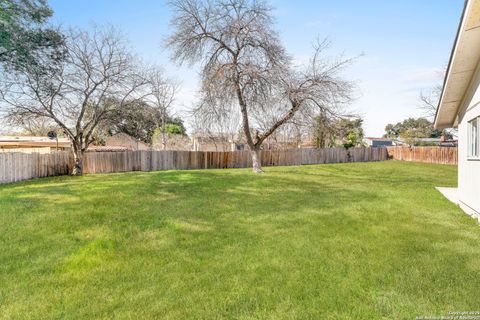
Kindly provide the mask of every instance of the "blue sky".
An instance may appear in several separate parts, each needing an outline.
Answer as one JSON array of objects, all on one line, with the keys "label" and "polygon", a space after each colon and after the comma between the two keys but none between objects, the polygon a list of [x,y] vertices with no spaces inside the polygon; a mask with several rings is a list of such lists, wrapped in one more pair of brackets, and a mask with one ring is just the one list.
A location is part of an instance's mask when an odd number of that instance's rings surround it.
[{"label": "blue sky", "polygon": [[[272,0],[278,28],[285,47],[299,62],[308,60],[313,40],[328,37],[332,43],[330,51],[331,56],[342,54],[350,56],[364,55],[344,73],[345,77],[358,82],[358,98],[350,107],[364,117],[366,134],[370,136],[382,136],[386,124],[400,121],[407,117],[423,115],[418,108],[418,97],[421,90],[426,89],[442,81],[441,71],[446,67],[463,7],[464,0],[406,0],[396,1],[386,0],[304,1]],[[175,112],[181,115],[194,103],[198,82],[198,68],[178,67],[169,60],[169,52],[161,47],[162,39],[169,34],[170,13],[164,1],[154,0],[49,0],[54,12],[53,21],[64,25],[88,28],[94,23],[101,25],[107,23],[119,27],[127,36],[133,48],[144,60],[162,65],[170,76],[177,78],[182,84]]]}]

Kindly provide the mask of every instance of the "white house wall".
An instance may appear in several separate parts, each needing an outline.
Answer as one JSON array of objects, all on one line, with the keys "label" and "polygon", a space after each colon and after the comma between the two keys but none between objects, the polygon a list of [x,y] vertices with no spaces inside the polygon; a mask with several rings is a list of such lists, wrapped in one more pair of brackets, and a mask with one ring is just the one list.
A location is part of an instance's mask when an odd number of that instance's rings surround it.
[{"label": "white house wall", "polygon": [[459,199],[464,206],[468,207],[464,209],[473,209],[478,214],[480,214],[480,160],[467,159],[468,149],[468,122],[476,117],[480,116],[480,73],[478,67],[463,101],[461,111],[459,115],[458,136],[459,136],[458,149],[458,157],[459,161],[458,170],[458,183]]}]

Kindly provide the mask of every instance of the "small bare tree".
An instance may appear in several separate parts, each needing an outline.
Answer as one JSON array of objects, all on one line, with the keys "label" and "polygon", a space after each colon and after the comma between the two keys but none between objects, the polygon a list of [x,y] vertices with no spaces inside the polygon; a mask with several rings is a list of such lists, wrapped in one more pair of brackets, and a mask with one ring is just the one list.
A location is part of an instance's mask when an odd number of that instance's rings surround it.
[{"label": "small bare tree", "polygon": [[50,118],[42,117],[42,118],[31,116],[22,116],[20,117],[10,117],[6,119],[9,125],[15,128],[20,128],[24,134],[35,136],[46,136],[49,132],[54,131],[60,131],[58,127]]},{"label": "small bare tree", "polygon": [[440,98],[442,91],[442,85],[439,84],[426,91],[421,91],[419,97],[419,103],[420,101],[419,109],[422,110],[425,116],[432,121],[435,119],[437,109]]},{"label": "small bare tree", "polygon": [[[340,61],[331,66],[324,65],[317,54],[313,59],[313,65],[305,72],[293,70],[291,60],[285,51],[273,26],[272,8],[260,0],[215,0],[211,1],[193,0],[175,0],[170,3],[174,10],[172,21],[174,32],[167,40],[167,47],[173,49],[173,59],[181,64],[202,62],[202,93],[209,106],[220,106],[236,102],[240,110],[243,133],[252,155],[253,168],[254,172],[262,172],[260,154],[262,143],[280,127],[291,120],[302,109],[311,107],[328,108],[339,97],[346,97],[350,86],[336,78],[338,71],[349,61]],[[316,50],[319,54],[323,47]]]},{"label": "small bare tree", "polygon": [[[437,72],[438,79],[438,83],[432,87],[428,89],[421,91],[419,95],[419,104],[418,108],[422,111],[423,115],[433,124],[434,123],[438,107],[441,97],[443,86],[441,81],[445,75],[446,69],[442,69],[444,70]],[[453,128],[447,129],[442,129],[442,136],[452,138],[458,135],[457,129]]]},{"label": "small bare tree", "polygon": [[226,143],[231,143],[240,142],[238,134],[241,127],[241,116],[237,107],[231,104],[226,103],[221,105],[211,104],[207,101],[203,100],[191,111],[193,133],[195,137],[206,139],[213,143],[217,146],[217,142],[220,142],[222,146]]},{"label": "small bare tree", "polygon": [[0,96],[7,109],[8,116],[12,118],[36,118],[49,119],[57,125],[72,142],[74,161],[73,175],[82,175],[84,153],[92,141],[96,128],[110,117],[114,108],[121,108],[132,102],[143,98],[145,86],[147,82],[143,76],[138,72],[139,68],[133,56],[127,48],[120,34],[112,28],[96,28],[91,33],[83,31],[72,29],[66,33],[65,46],[66,55],[62,61],[51,67],[47,56],[37,68],[6,74],[2,80],[0,91]]},{"label": "small bare tree", "polygon": [[148,89],[150,93],[147,99],[149,104],[152,108],[153,114],[153,118],[157,123],[157,127],[160,131],[162,142],[162,148],[164,151],[167,147],[167,137],[166,126],[168,117],[176,97],[180,88],[179,84],[174,80],[166,78],[163,71],[157,68],[153,68],[149,75]]}]

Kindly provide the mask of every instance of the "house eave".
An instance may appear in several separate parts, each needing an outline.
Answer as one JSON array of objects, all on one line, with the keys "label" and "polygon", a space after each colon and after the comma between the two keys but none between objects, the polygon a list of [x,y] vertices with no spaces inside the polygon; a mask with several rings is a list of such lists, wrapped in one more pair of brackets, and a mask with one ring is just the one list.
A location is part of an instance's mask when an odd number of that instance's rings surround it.
[{"label": "house eave", "polygon": [[438,107],[434,123],[435,129],[442,129],[458,126],[458,115],[475,73],[480,59],[480,0],[466,0],[464,9],[457,33],[456,39],[453,47]]}]

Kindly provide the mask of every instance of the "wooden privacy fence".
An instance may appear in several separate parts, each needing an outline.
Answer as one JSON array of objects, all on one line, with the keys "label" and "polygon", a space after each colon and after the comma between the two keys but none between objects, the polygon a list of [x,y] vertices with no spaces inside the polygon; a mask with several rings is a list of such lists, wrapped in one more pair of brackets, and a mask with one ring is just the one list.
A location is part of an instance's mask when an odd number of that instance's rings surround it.
[{"label": "wooden privacy fence", "polygon": [[[191,169],[236,168],[243,168],[252,166],[250,151],[218,152],[181,151],[129,151],[125,152],[86,152],[84,162],[84,173],[104,173],[138,171],[180,170]],[[379,161],[387,159],[387,152],[385,148],[353,148],[347,151],[343,148],[328,148],[324,149],[298,149],[266,151],[261,152],[262,166],[280,166],[314,164],[356,162]],[[65,152],[58,152],[50,154],[44,154],[6,153],[0,154],[0,183],[14,182],[34,178],[68,174],[72,161],[71,153]]]},{"label": "wooden privacy fence", "polygon": [[[84,165],[84,173],[103,173],[137,171],[181,170],[190,169],[237,168],[243,168],[252,166],[250,151],[214,152],[188,151],[128,151],[126,152],[103,152],[87,153]],[[283,166],[312,164],[358,162],[387,160],[386,148],[353,148],[347,151],[343,148],[327,148],[325,149],[298,149],[266,151],[261,152],[262,166]]]},{"label": "wooden privacy fence", "polygon": [[6,152],[4,153],[0,153],[0,183],[7,183],[20,181],[35,178],[60,175],[66,175],[69,173],[69,169],[71,162],[71,157],[70,152],[59,152],[47,154],[35,153],[12,153]]},{"label": "wooden privacy fence", "polygon": [[443,164],[458,165],[458,147],[402,147],[398,146],[396,147],[387,147],[388,155],[389,159],[407,161],[417,162],[432,163]]}]

